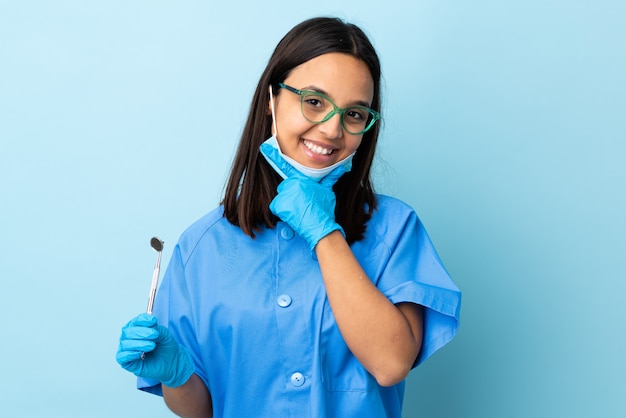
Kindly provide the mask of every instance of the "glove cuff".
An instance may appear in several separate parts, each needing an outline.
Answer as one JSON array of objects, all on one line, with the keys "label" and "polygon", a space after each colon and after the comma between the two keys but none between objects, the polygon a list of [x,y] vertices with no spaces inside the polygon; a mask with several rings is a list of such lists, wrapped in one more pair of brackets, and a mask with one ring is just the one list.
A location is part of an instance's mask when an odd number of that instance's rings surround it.
[{"label": "glove cuff", "polygon": [[327,224],[316,239],[309,240],[310,244],[310,249],[311,253],[314,253],[314,250],[318,242],[323,238],[333,232],[338,230],[342,234],[345,239],[346,235],[342,227],[338,223],[332,222],[334,223]]},{"label": "glove cuff", "polygon": [[179,345],[179,354],[176,358],[175,362],[177,363],[174,368],[176,371],[175,375],[170,379],[162,381],[161,383],[166,386],[171,388],[175,388],[181,386],[186,383],[195,372],[195,367],[191,358],[191,357],[185,347]]}]

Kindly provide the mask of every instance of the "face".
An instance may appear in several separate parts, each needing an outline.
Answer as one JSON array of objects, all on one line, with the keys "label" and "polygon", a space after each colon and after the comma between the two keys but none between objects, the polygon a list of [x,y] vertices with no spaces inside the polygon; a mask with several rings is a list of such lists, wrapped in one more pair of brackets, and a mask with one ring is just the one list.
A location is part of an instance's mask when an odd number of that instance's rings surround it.
[{"label": "face", "polygon": [[[315,124],[308,121],[302,114],[300,96],[285,89],[274,92],[276,126],[277,128],[276,137],[283,153],[300,163],[311,168],[324,168],[344,159],[354,152],[360,145],[363,134],[356,135],[350,134],[342,128],[340,114],[335,114],[326,122]],[[302,90],[311,90],[325,93],[340,109],[355,105],[363,105],[370,107],[373,99],[374,91],[374,84],[367,65],[362,61],[350,55],[339,53],[328,53],[312,59],[294,68],[284,81],[286,85]]]}]

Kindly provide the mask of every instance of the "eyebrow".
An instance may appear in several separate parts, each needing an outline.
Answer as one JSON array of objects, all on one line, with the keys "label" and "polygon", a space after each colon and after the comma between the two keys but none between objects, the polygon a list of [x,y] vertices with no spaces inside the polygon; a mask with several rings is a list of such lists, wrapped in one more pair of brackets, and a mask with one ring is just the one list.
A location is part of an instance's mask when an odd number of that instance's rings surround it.
[{"label": "eyebrow", "polygon": [[[300,89],[301,90],[306,90],[313,91],[324,94],[325,95],[331,99],[331,95],[323,89],[320,88],[313,85],[309,85]],[[371,104],[365,101],[360,100],[356,100],[354,104],[347,106],[350,107],[355,105],[359,105],[365,107],[370,108]]]}]

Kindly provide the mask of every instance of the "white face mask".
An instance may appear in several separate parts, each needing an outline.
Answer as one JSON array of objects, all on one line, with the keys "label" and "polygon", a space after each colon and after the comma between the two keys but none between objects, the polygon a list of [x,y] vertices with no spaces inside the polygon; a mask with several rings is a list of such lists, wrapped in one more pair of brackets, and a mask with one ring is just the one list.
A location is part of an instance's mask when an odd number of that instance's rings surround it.
[{"label": "white face mask", "polygon": [[[347,172],[351,170],[353,158],[355,154],[354,152],[342,160],[330,166],[318,169],[305,166],[282,153],[282,152],[275,136],[272,136],[263,143],[268,144],[277,150],[282,158],[293,167],[302,174],[318,181],[322,179],[336,168],[340,166],[343,166]],[[262,150],[261,151],[268,162],[281,177],[285,178],[288,176],[268,158]]]},{"label": "white face mask", "polygon": [[[350,171],[352,167],[352,160],[356,152],[354,152],[342,160],[330,166],[318,169],[305,166],[284,154],[281,150],[275,135],[277,131],[276,126],[274,103],[272,91],[272,87],[270,85],[269,89],[271,110],[274,134],[264,142],[277,150],[283,159],[287,162],[294,168],[302,174],[315,180],[319,181],[339,166],[343,166],[346,172]],[[270,160],[261,149],[262,153],[268,162],[281,177],[284,179],[288,176]]]}]

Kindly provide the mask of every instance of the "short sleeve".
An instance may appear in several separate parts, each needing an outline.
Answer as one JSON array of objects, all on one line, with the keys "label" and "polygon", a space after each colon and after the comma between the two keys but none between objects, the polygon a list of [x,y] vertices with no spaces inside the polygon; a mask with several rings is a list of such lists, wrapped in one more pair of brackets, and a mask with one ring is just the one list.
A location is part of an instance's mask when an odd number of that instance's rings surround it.
[{"label": "short sleeve", "polygon": [[393,303],[410,302],[424,306],[424,333],[422,347],[416,366],[453,339],[458,330],[461,301],[461,293],[452,280],[440,259],[424,227],[415,212],[402,204],[399,210],[387,214],[387,218],[392,217],[395,221],[385,227],[385,232],[378,237],[387,247],[388,257],[376,285]]}]

